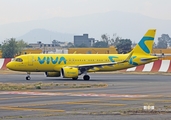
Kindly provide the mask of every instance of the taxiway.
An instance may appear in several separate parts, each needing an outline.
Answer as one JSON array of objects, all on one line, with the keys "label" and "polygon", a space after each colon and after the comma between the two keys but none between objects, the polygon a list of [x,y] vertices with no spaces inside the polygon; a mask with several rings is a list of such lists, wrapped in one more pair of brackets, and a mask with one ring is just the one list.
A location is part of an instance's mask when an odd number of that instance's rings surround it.
[{"label": "taxiway", "polygon": [[[163,75],[127,74],[119,74],[103,73],[91,74],[91,81],[83,81],[81,77],[77,80],[66,79],[60,78],[47,78],[42,74],[32,74],[32,80],[28,81],[25,80],[25,74],[6,74],[0,73],[0,83],[35,83],[39,82],[46,83],[52,83],[92,84],[97,84],[102,83],[108,85],[104,87],[82,88],[67,88],[67,87],[51,89],[46,89],[23,91],[0,91],[0,119],[24,119],[28,120],[35,119],[66,119],[71,120],[80,119],[84,120],[91,119],[96,119],[100,120],[105,119],[130,119],[134,120],[139,119],[149,119],[153,118],[160,119],[167,119],[171,118],[171,113],[164,113],[162,112],[158,114],[145,113],[135,115],[131,115],[126,112],[131,111],[137,111],[143,109],[143,105],[149,104],[154,105],[156,110],[171,110],[171,93],[170,95],[171,87],[171,75]],[[161,116],[159,115],[164,114]]]}]

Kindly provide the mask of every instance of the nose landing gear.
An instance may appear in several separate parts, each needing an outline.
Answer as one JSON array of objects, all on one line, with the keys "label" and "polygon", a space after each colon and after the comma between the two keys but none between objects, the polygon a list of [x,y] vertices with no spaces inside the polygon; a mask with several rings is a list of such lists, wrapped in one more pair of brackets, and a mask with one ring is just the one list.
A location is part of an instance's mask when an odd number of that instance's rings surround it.
[{"label": "nose landing gear", "polygon": [[30,73],[31,72],[27,72],[26,80],[31,80]]},{"label": "nose landing gear", "polygon": [[30,76],[26,76],[26,80],[30,80],[32,78]]}]

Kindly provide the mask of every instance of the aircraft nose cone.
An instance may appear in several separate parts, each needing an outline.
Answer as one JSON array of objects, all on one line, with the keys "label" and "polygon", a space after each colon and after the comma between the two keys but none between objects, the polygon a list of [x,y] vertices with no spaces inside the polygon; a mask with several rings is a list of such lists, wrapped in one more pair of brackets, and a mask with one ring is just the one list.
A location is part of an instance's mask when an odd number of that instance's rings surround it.
[{"label": "aircraft nose cone", "polygon": [[10,62],[9,63],[8,62],[6,66],[9,70],[10,69],[12,68],[11,62]]}]

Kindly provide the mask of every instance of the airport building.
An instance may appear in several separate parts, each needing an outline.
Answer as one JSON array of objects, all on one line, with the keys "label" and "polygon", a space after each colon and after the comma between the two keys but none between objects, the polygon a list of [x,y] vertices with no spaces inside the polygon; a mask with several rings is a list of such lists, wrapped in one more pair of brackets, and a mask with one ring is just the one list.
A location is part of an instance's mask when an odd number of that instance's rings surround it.
[{"label": "airport building", "polygon": [[40,41],[36,42],[38,43],[30,43],[29,46],[34,49],[41,49],[42,51],[42,53],[62,53],[60,54],[66,53],[66,50],[60,48],[67,45],[67,43],[65,42],[61,42],[57,41],[56,43],[49,44],[45,44]]},{"label": "airport building", "polygon": [[93,45],[95,41],[95,39],[93,38],[88,38],[88,34],[84,34],[79,36],[77,35],[78,36],[74,36],[74,45],[77,46],[86,45],[84,46],[89,47],[93,46]]}]

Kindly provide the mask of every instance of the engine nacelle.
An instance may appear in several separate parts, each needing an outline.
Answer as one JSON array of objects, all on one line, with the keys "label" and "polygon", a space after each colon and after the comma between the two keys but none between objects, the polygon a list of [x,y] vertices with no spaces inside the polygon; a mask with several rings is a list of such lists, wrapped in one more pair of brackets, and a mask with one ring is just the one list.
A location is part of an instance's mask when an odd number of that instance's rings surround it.
[{"label": "engine nacelle", "polygon": [[61,70],[61,72],[64,78],[74,78],[78,77],[79,73],[79,72],[78,68],[68,67],[63,67]]},{"label": "engine nacelle", "polygon": [[60,77],[61,75],[61,73],[59,72],[45,72],[47,78],[48,77]]}]

